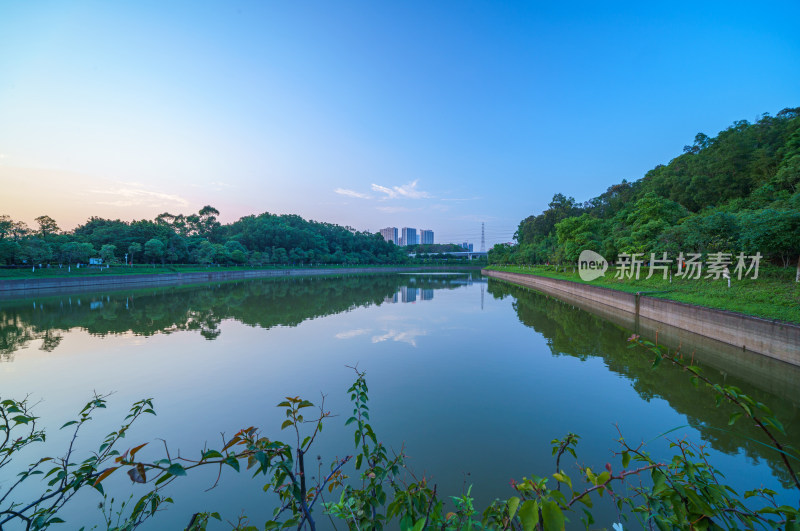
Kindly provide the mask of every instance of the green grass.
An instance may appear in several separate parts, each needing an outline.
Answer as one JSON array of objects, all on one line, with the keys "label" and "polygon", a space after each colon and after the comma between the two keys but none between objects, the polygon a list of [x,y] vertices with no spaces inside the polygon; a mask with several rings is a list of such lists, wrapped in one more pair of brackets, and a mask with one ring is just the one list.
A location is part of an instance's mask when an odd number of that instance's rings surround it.
[{"label": "green grass", "polygon": [[726,280],[672,278],[672,282],[662,279],[660,272],[656,272],[652,278],[646,279],[648,269],[643,266],[640,279],[614,279],[615,269],[610,267],[605,276],[591,282],[583,282],[571,266],[564,267],[550,266],[502,266],[494,265],[487,268],[492,270],[536,275],[605,287],[627,292],[665,291],[661,293],[647,293],[648,296],[666,299],[713,308],[732,311],[765,318],[800,323],[800,283],[794,282],[795,269],[791,268],[785,269],[766,266],[762,266],[757,279],[732,279],[729,289]]}]

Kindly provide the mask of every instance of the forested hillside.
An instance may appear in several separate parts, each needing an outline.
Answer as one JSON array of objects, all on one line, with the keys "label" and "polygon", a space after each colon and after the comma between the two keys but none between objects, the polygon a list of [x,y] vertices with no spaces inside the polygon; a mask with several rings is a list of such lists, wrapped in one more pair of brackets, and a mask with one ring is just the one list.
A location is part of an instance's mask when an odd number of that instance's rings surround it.
[{"label": "forested hillside", "polygon": [[800,254],[800,108],[786,108],[774,116],[766,114],[757,122],[738,121],[713,138],[701,133],[697,134],[692,145],[685,146],[682,153],[665,165],[658,165],[637,181],[611,185],[604,194],[581,203],[557,193],[546,210],[522,220],[515,235],[517,245],[496,245],[489,253],[489,262],[525,264],[575,262],[583,249],[592,249],[612,261],[621,253],[644,253],[647,260],[652,252],[660,256],[665,251],[673,258],[680,252],[751,254],[759,252],[768,260],[785,267],[793,265]]},{"label": "forested hillside", "polygon": [[208,205],[197,213],[186,216],[163,213],[154,219],[129,222],[92,217],[89,221],[70,232],[61,232],[55,220],[46,215],[36,219],[38,228],[32,229],[6,215],[0,215],[0,264],[87,263],[90,257],[100,257],[107,263],[122,262],[127,254],[128,262],[241,265],[332,263],[373,264],[402,262],[405,258],[399,247],[387,242],[379,235],[333,224],[305,220],[297,215],[275,215],[266,213],[244,217],[234,223],[223,225],[217,221],[218,211]]}]

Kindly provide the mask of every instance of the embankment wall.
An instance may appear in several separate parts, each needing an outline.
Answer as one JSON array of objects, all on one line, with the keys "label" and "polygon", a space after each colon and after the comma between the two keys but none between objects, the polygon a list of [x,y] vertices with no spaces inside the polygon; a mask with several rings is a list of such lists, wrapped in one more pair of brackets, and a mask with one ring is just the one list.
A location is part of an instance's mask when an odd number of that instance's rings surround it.
[{"label": "embankment wall", "polygon": [[714,309],[574,282],[525,274],[483,270],[484,275],[536,289],[555,296],[565,296],[588,300],[632,314],[637,324],[640,319],[660,323],[734,346],[746,351],[754,352],[800,367],[800,326],[776,320],[765,319],[728,311]]}]

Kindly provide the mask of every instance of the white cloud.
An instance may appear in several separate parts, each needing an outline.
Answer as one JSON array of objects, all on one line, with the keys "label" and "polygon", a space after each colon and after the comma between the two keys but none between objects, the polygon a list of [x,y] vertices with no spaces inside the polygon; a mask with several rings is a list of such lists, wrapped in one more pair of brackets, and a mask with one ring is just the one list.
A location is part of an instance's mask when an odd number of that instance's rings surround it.
[{"label": "white cloud", "polygon": [[135,187],[137,185],[127,185],[126,187],[104,190],[89,190],[90,193],[108,197],[106,199],[95,201],[96,204],[107,205],[119,207],[141,206],[156,207],[185,207],[190,204],[187,200],[179,196]]},{"label": "white cloud", "polygon": [[396,199],[400,198],[413,199],[420,199],[431,198],[430,194],[424,191],[417,189],[418,180],[416,180],[401,186],[394,186],[390,188],[373,183],[371,187],[373,191],[385,194],[384,199]]},{"label": "white cloud", "polygon": [[481,200],[484,198],[477,196],[469,198],[443,198],[440,200],[445,201],[461,202],[468,201],[472,201]]},{"label": "white cloud", "polygon": [[404,342],[412,346],[416,347],[416,337],[427,335],[427,334],[424,330],[412,329],[405,332],[399,332],[395,330],[390,330],[382,335],[377,335],[372,337],[372,343],[377,343],[392,340],[398,342]]},{"label": "white cloud", "polygon": [[387,195],[387,198],[392,198],[392,199],[397,197],[397,193],[391,189],[373,183],[371,187],[373,191],[383,193]]},{"label": "white cloud", "polygon": [[368,329],[353,329],[355,330],[344,331],[336,334],[335,337],[338,339],[348,339],[369,333],[371,331]]},{"label": "white cloud", "polygon": [[399,187],[395,186],[394,189],[397,193],[404,197],[415,199],[430,198],[430,195],[426,192],[416,189],[418,181],[416,179],[410,183]]},{"label": "white cloud", "polygon": [[372,197],[370,195],[347,189],[337,188],[335,191],[335,193],[346,196],[351,197],[363,199],[371,199]]},{"label": "white cloud", "polygon": [[396,206],[397,207],[387,206],[382,206],[380,207],[375,207],[378,211],[389,214],[395,213],[408,212],[412,210],[408,208]]}]

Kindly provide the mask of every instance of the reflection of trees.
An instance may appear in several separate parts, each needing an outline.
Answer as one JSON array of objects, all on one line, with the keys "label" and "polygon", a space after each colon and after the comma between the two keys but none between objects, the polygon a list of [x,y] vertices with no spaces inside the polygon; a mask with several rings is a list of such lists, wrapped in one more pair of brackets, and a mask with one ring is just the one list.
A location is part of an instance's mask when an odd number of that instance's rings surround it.
[{"label": "reflection of trees", "polygon": [[[591,356],[601,357],[609,369],[627,378],[640,396],[647,401],[656,397],[666,400],[674,410],[687,417],[688,423],[699,431],[704,440],[717,450],[730,454],[736,454],[742,451],[752,460],[767,459],[773,473],[786,486],[790,485],[789,478],[776,452],[769,450],[757,442],[769,443],[761,432],[742,419],[732,427],[727,425],[733,409],[728,404],[715,408],[715,394],[709,388],[692,386],[686,372],[664,362],[656,369],[652,369],[652,359],[639,349],[628,349],[626,340],[632,332],[555,298],[505,282],[490,281],[488,290],[496,299],[511,296],[515,299],[513,305],[521,322],[544,336],[554,356],[573,356],[584,360]],[[797,447],[800,442],[800,411],[791,401],[782,399],[740,378],[724,374],[706,365],[703,372],[713,381],[738,387],[755,400],[767,404],[784,424],[790,444]]]},{"label": "reflection of trees", "polygon": [[417,288],[432,289],[456,289],[465,277],[373,275],[369,276],[269,279],[150,289],[102,294],[60,296],[2,304],[0,311],[0,356],[6,361],[12,359],[11,354],[35,340],[41,340],[41,350],[52,351],[58,346],[63,331],[78,328],[99,336],[132,332],[142,336],[180,331],[196,331],[209,340],[220,335],[219,324],[226,319],[233,319],[255,327],[295,326],[308,319],[348,311],[357,307],[379,304],[410,282]]}]

